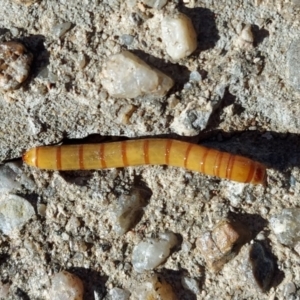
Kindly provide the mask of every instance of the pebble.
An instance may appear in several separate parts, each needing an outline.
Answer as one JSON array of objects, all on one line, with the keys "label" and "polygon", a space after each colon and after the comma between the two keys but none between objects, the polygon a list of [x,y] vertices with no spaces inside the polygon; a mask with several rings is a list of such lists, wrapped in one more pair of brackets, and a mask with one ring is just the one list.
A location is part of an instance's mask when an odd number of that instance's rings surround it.
[{"label": "pebble", "polygon": [[230,204],[234,207],[236,207],[240,205],[243,200],[244,197],[243,196],[245,187],[245,183],[227,182],[222,190],[222,192],[223,196],[230,201]]},{"label": "pebble", "polygon": [[197,46],[197,34],[191,21],[189,17],[181,13],[177,13],[172,16],[165,16],[162,20],[161,26],[162,32],[162,39],[164,43],[167,52],[170,57],[174,60],[179,60],[183,58],[188,56],[196,50]]},{"label": "pebble", "polygon": [[22,169],[20,164],[15,162],[10,162],[4,164],[0,166],[0,192],[7,192],[16,191],[21,189],[22,185],[29,190],[33,189],[35,185],[33,181],[25,175],[23,170]]},{"label": "pebble", "polygon": [[35,212],[33,206],[25,199],[15,195],[11,194],[6,195],[5,193],[0,196],[0,230],[6,235],[11,235],[15,230],[19,230],[34,216]]},{"label": "pebble", "polygon": [[241,48],[239,49],[251,50],[253,47],[254,37],[252,32],[251,25],[246,25],[242,30],[238,37],[237,38],[234,43],[236,47]]},{"label": "pebble", "polygon": [[122,44],[128,46],[132,44],[134,40],[134,36],[128,34],[124,34],[120,36],[120,40]]},{"label": "pebble", "polygon": [[22,83],[28,78],[33,57],[31,53],[29,53],[23,44],[16,42],[11,41],[9,42],[0,43],[0,90],[6,91],[13,90],[19,88]]},{"label": "pebble", "polygon": [[157,276],[155,275],[147,281],[137,286],[133,291],[132,295],[130,299],[135,300],[152,300],[156,299],[165,300],[174,300],[178,299],[171,285],[166,282],[161,276]]},{"label": "pebble", "polygon": [[104,65],[101,75],[101,83],[111,96],[116,97],[133,98],[145,95],[156,97],[164,96],[170,89],[174,83],[172,79],[158,70],[151,67],[135,55],[127,51],[120,52],[122,53],[111,56]]},{"label": "pebble", "polygon": [[287,52],[287,70],[289,83],[290,83],[292,87],[299,91],[300,91],[300,39],[299,39],[292,41],[292,42]]},{"label": "pebble", "polygon": [[193,82],[197,82],[199,83],[202,79],[202,78],[201,74],[197,71],[193,71],[190,73],[189,80]]},{"label": "pebble", "polygon": [[194,136],[198,134],[205,129],[207,125],[211,115],[213,111],[217,104],[211,101],[207,101],[204,98],[200,98],[196,101],[191,101],[180,114],[174,117],[174,121],[172,122],[171,127],[172,131],[180,135],[187,136]]},{"label": "pebble", "polygon": [[285,298],[287,298],[292,295],[295,294],[297,289],[294,283],[292,282],[288,282],[290,283],[285,284],[283,288],[283,294]]},{"label": "pebble", "polygon": [[109,292],[110,298],[112,300],[128,300],[130,297],[130,293],[127,291],[117,287],[112,288]]},{"label": "pebble", "polygon": [[71,28],[72,24],[71,22],[64,22],[66,23],[57,24],[53,26],[51,32],[52,30],[52,34],[55,38],[59,38],[61,37]]},{"label": "pebble", "polygon": [[82,300],[83,298],[84,288],[81,279],[74,275],[66,271],[62,271],[52,276],[52,283],[50,293],[50,299],[61,300]]},{"label": "pebble", "polygon": [[225,263],[232,259],[237,253],[240,247],[249,240],[251,235],[248,229],[242,224],[238,222],[231,221],[224,219],[215,226],[212,231],[203,232],[202,236],[197,239],[196,244],[203,256],[207,264],[208,268],[215,272],[220,271]]},{"label": "pebble", "polygon": [[115,204],[111,213],[111,217],[113,225],[113,229],[115,230],[117,234],[122,235],[124,234],[138,222],[141,215],[143,211],[143,207],[145,207],[147,203],[147,194],[144,190],[140,189],[133,189],[128,195],[122,194],[118,199],[116,204]]},{"label": "pebble", "polygon": [[281,213],[276,215],[272,216],[270,220],[270,226],[280,243],[289,246],[294,246],[298,242],[300,242],[300,208],[287,208],[283,209]]},{"label": "pebble", "polygon": [[132,257],[132,263],[135,270],[140,273],[144,272],[146,270],[151,270],[157,267],[167,259],[170,254],[171,249],[175,246],[178,242],[177,238],[175,234],[171,232],[164,233],[160,233],[158,239],[149,238],[145,241],[140,242],[139,244],[134,247]]},{"label": "pebble", "polygon": [[249,282],[256,288],[261,291],[264,292],[268,291],[271,287],[272,281],[274,277],[275,271],[275,264],[273,259],[271,256],[266,250],[262,243],[256,242],[249,246],[249,251],[247,251],[247,256],[243,264],[244,273]]},{"label": "pebble", "polygon": [[163,8],[166,4],[168,0],[142,0],[143,3],[148,6],[154,8],[159,9]]},{"label": "pebble", "polygon": [[200,295],[201,291],[199,287],[199,283],[196,279],[185,276],[182,276],[181,281],[182,287],[190,291],[196,295]]}]

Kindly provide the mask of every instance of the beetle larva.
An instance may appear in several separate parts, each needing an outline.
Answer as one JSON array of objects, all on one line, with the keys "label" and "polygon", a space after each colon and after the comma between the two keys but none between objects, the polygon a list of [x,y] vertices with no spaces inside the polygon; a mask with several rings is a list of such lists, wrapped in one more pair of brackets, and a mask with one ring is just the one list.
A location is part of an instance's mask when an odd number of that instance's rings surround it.
[{"label": "beetle larva", "polygon": [[189,170],[200,172],[209,175],[228,179],[239,182],[257,184],[264,184],[266,175],[266,167],[260,163],[238,155],[234,155],[224,152],[185,142],[169,139],[142,139],[136,140],[107,143],[74,145],[52,146],[44,146],[33,148],[26,152],[23,156],[24,162],[31,166],[51,170],[79,170],[113,168],[142,165],[166,165],[185,168]]}]

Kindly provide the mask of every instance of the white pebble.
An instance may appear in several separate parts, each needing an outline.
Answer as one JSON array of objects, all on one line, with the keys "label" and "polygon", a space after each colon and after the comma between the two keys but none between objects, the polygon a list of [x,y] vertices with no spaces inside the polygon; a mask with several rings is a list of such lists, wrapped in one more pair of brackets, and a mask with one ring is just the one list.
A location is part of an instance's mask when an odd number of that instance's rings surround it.
[{"label": "white pebble", "polygon": [[110,299],[113,300],[128,300],[130,296],[130,293],[127,291],[117,287],[114,288],[109,291],[110,298],[111,297]]},{"label": "white pebble", "polygon": [[242,49],[249,50],[253,48],[254,37],[251,29],[251,25],[246,25],[243,29],[240,34],[235,41],[235,46]]},{"label": "white pebble", "polygon": [[222,190],[223,195],[226,199],[230,201],[230,204],[234,207],[235,207],[239,206],[242,201],[243,197],[242,196],[244,192],[245,186],[246,185],[242,183],[230,182],[226,182],[224,187]]},{"label": "white pebble", "polygon": [[143,190],[138,189],[134,189],[127,195],[121,195],[114,206],[111,213],[111,217],[113,225],[113,229],[120,235],[125,234],[130,228],[136,224],[141,213],[142,208],[146,205],[145,193],[143,193]]},{"label": "white pebble", "polygon": [[64,22],[66,23],[57,24],[53,26],[52,31],[52,35],[57,38],[59,38],[61,37],[71,28],[72,24],[71,22]]},{"label": "white pebble", "polygon": [[273,216],[270,220],[270,226],[274,232],[280,243],[285,244],[283,245],[293,246],[300,241],[300,208],[287,208],[283,209],[281,213]]},{"label": "white pebble", "polygon": [[300,66],[300,55],[299,57],[300,49],[300,39],[296,39],[294,40],[293,40],[287,52],[287,74],[289,82],[295,89],[299,91],[300,89],[300,74],[299,70]]},{"label": "white pebble", "polygon": [[184,288],[194,293],[195,295],[199,295],[201,292],[200,288],[199,287],[199,283],[196,279],[185,276],[184,275],[181,279],[181,283]]},{"label": "white pebble", "polygon": [[15,42],[9,41],[11,42],[5,42],[0,44],[0,66],[1,64],[0,73],[0,89],[5,91],[17,89],[28,77],[33,56],[27,50],[21,43]]},{"label": "white pebble", "polygon": [[142,0],[143,3],[148,6],[153,8],[160,9],[165,6],[168,0]]},{"label": "white pebble", "polygon": [[76,276],[66,271],[63,271],[53,275],[52,279],[52,283],[50,293],[50,299],[61,300],[82,300],[83,298],[83,294],[84,290],[82,281]]},{"label": "white pebble", "polygon": [[296,287],[294,283],[292,282],[288,282],[290,283],[285,284],[283,288],[283,293],[285,298],[288,299],[288,297],[296,293],[297,288]]},{"label": "white pebble", "polygon": [[202,78],[201,74],[197,71],[192,71],[190,74],[189,79],[190,81],[195,82],[199,82],[203,79]]},{"label": "white pebble", "polygon": [[166,48],[167,53],[172,59],[177,60],[188,56],[197,49],[197,35],[193,25],[189,17],[181,13],[179,13],[172,16],[165,16],[162,21],[161,25],[162,31],[162,38]]},{"label": "white pebble", "polygon": [[0,229],[4,234],[9,235],[15,230],[20,230],[29,220],[35,213],[34,209],[30,203],[25,199],[15,195],[7,195],[3,194],[0,198]]},{"label": "white pebble", "polygon": [[170,254],[170,250],[176,245],[178,241],[176,235],[171,232],[167,233],[159,234],[159,239],[148,239],[140,243],[134,247],[132,257],[132,263],[135,270],[140,273],[146,270],[152,270],[165,261]]},{"label": "white pebble", "polygon": [[180,114],[175,117],[171,125],[171,129],[176,133],[180,135],[187,136],[193,136],[199,134],[199,132],[206,128],[210,117],[214,109],[215,105],[212,101],[206,101],[206,99],[199,99],[196,101],[191,101]]},{"label": "white pebble", "polygon": [[15,162],[10,162],[0,166],[0,191],[3,192],[8,192],[15,191],[21,189],[22,184],[23,186],[29,190],[32,190],[34,187],[34,182],[24,174],[24,172],[21,167],[21,165]]},{"label": "white pebble", "polygon": [[112,56],[106,63],[103,68],[101,75],[101,83],[111,96],[115,97],[134,98],[140,96],[147,95],[157,97],[164,96],[174,84],[172,79],[158,70],[151,67],[135,55],[127,51],[123,51],[123,52]]}]

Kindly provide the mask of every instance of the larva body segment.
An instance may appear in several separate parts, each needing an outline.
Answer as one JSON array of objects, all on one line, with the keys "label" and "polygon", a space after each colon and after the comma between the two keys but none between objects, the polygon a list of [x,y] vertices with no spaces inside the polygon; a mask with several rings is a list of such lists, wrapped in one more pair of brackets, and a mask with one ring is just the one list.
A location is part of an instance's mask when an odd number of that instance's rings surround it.
[{"label": "larva body segment", "polygon": [[54,170],[79,170],[113,168],[142,165],[168,165],[177,167],[181,167],[209,175],[245,183],[260,184],[265,184],[266,167],[260,163],[238,155],[234,155],[205,147],[185,142],[169,139],[143,139],[127,141],[97,144],[70,145],[56,146],[43,146],[30,149],[23,155],[23,159],[26,164],[43,169]]}]

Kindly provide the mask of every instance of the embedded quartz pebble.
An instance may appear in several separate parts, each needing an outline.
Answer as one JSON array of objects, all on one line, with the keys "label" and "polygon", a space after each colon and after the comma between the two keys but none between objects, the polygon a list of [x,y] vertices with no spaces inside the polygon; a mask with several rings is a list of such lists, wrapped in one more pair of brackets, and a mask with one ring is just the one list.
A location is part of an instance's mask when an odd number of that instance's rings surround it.
[{"label": "embedded quartz pebble", "polygon": [[63,271],[53,275],[52,280],[52,284],[50,292],[50,299],[63,300],[82,300],[83,298],[84,288],[81,279],[74,275],[66,271]]},{"label": "embedded quartz pebble", "polygon": [[110,298],[112,300],[129,300],[130,298],[130,293],[126,290],[117,287],[113,287],[109,292]]},{"label": "embedded quartz pebble", "polygon": [[179,60],[183,58],[188,56],[196,50],[197,46],[197,34],[191,21],[189,17],[181,13],[177,13],[172,16],[164,16],[161,23],[162,35],[162,39],[165,45],[166,51],[170,57],[174,60]]},{"label": "embedded quartz pebble", "polygon": [[135,270],[140,273],[144,272],[146,270],[151,270],[155,268],[166,260],[170,254],[170,251],[178,242],[177,238],[175,234],[171,232],[166,232],[168,233],[163,233],[159,234],[159,239],[148,239],[139,243],[139,244],[134,247],[132,257],[132,263]]},{"label": "embedded quartz pebble", "polygon": [[281,213],[276,215],[272,216],[270,220],[270,225],[280,243],[289,246],[295,246],[296,243],[300,241],[300,208],[287,208],[283,209]]},{"label": "embedded quartz pebble", "polygon": [[15,195],[9,194],[2,194],[0,197],[0,229],[4,235],[11,235],[14,231],[19,230],[34,216],[35,212],[33,207],[28,201],[21,197]]},{"label": "embedded quartz pebble", "polygon": [[145,95],[157,97],[164,96],[170,90],[174,83],[172,79],[158,70],[149,66],[137,56],[127,51],[123,51],[110,57],[103,67],[101,74],[101,83],[111,96],[122,98],[133,98]]},{"label": "embedded quartz pebble", "polygon": [[24,172],[20,163],[16,162],[9,162],[0,166],[0,191],[1,193],[5,192],[9,192],[21,190],[22,186],[29,190],[33,190],[35,186],[35,184]]},{"label": "embedded quartz pebble", "polygon": [[143,0],[142,2],[146,5],[153,8],[158,9],[159,9],[163,8],[166,4],[168,0]]},{"label": "embedded quartz pebble", "polygon": [[147,198],[149,198],[146,191],[139,189],[133,189],[128,195],[122,194],[118,199],[113,208],[111,212],[112,225],[117,234],[121,235],[124,234],[137,223],[143,211],[143,207],[145,207],[147,203]]},{"label": "embedded quartz pebble", "polygon": [[0,44],[0,90],[7,91],[16,89],[26,80],[29,75],[31,65],[33,57],[31,53],[28,52],[24,45],[18,42],[11,41],[9,42],[5,42]]}]

